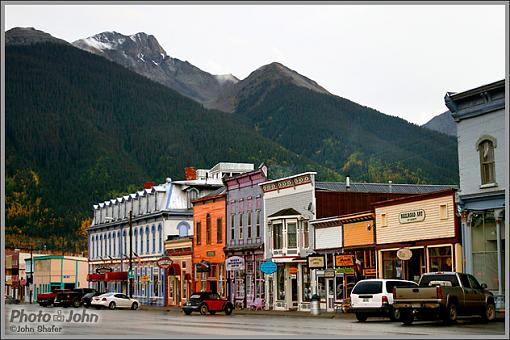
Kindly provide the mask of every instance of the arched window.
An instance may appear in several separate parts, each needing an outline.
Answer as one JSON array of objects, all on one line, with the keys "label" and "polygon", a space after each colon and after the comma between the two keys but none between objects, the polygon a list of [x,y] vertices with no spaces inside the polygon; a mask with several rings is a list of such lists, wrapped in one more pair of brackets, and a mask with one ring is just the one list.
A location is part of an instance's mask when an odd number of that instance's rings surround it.
[{"label": "arched window", "polygon": [[152,237],[152,252],[155,253],[156,251],[156,232],[155,227],[153,224],[151,229]]},{"label": "arched window", "polygon": [[159,251],[161,254],[163,247],[162,232],[162,228],[161,224],[158,225],[159,241]]},{"label": "arched window", "polygon": [[99,240],[100,238],[100,241],[99,246],[100,246],[98,254],[99,254],[99,257],[102,257],[103,253],[102,255],[103,251],[103,237],[101,233]]},{"label": "arched window", "polygon": [[492,138],[488,138],[481,140],[478,144],[478,148],[480,160],[481,185],[487,184],[491,184],[496,183],[495,174],[495,160],[494,156],[495,140]]},{"label": "arched window", "polygon": [[90,237],[89,246],[89,250],[90,258],[94,258],[94,235],[91,235]]},{"label": "arched window", "polygon": [[134,236],[135,240],[134,245],[134,252],[137,253],[138,253],[138,232],[136,228],[134,231]]},{"label": "arched window", "polygon": [[185,221],[183,221],[178,224],[177,228],[179,232],[179,237],[186,237],[189,235],[189,231],[191,228],[189,224]]},{"label": "arched window", "polygon": [[111,233],[108,233],[108,251],[107,255],[110,255],[110,257],[112,253],[111,249],[112,251],[111,247],[112,245],[111,238],[112,240],[111,236]]},{"label": "arched window", "polygon": [[112,242],[111,240],[113,247],[113,253],[112,251],[111,255],[113,258],[116,254],[116,235],[114,231],[112,234]]},{"label": "arched window", "polygon": [[142,226],[139,230],[140,240],[140,249],[139,254],[142,254],[143,252],[143,228]]},{"label": "arched window", "polygon": [[146,253],[149,253],[150,251],[149,244],[150,246],[149,228],[148,225],[145,230],[146,238],[146,250],[145,248]]},{"label": "arched window", "polygon": [[118,257],[122,257],[122,243],[121,232],[119,231],[117,232],[118,246],[118,250],[117,255]]},{"label": "arched window", "polygon": [[99,238],[97,234],[95,237],[96,241],[96,245],[94,246],[96,246],[95,253],[96,259],[99,255]]}]

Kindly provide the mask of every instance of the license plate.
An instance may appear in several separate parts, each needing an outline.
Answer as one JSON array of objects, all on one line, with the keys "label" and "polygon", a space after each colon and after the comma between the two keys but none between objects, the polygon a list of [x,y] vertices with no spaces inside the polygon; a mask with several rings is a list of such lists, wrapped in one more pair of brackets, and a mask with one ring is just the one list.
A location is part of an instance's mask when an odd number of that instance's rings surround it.
[{"label": "license plate", "polygon": [[371,300],[368,298],[363,298],[363,302],[368,302]]},{"label": "license plate", "polygon": [[412,307],[415,308],[421,308],[421,304],[412,304]]}]

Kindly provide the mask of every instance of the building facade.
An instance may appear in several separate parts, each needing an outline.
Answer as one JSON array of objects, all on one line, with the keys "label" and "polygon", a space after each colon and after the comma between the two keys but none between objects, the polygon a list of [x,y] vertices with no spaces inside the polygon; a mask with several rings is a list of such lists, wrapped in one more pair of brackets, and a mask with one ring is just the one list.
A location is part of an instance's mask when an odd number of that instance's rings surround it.
[{"label": "building facade", "polygon": [[390,278],[411,280],[417,282],[423,273],[438,271],[463,271],[462,254],[460,239],[460,220],[457,214],[454,190],[445,190],[438,192],[391,200],[375,204],[377,264],[378,277],[383,278]]},{"label": "building facade", "polygon": [[167,293],[167,306],[179,306],[185,304],[193,290],[193,261],[192,257],[193,253],[193,236],[179,236],[169,236],[168,237],[164,244],[167,256],[171,263],[167,270],[168,278]]},{"label": "building facade", "polygon": [[199,199],[193,201],[194,234],[193,251],[194,287],[194,292],[209,291],[216,292],[223,298],[227,298],[227,292],[224,248],[226,240],[225,226],[226,216],[226,197],[225,188],[223,187],[218,190],[207,195]]},{"label": "building facade", "polygon": [[495,294],[496,309],[503,312],[505,303],[505,234],[507,230],[505,224],[505,208],[506,200],[508,152],[505,126],[508,126],[508,111],[505,107],[505,79],[460,93],[446,93],[445,102],[457,124],[457,129],[460,187],[459,196],[460,200],[459,204],[462,218],[462,234],[464,253],[465,270],[487,284],[489,289]]},{"label": "building facade", "polygon": [[257,298],[265,299],[265,285],[264,275],[259,271],[260,264],[264,259],[264,228],[263,221],[264,215],[262,191],[258,184],[267,181],[267,168],[266,164],[261,164],[257,170],[234,176],[225,179],[227,199],[226,226],[226,241],[225,252],[229,298],[234,305],[245,307]]},{"label": "building facade", "polygon": [[307,258],[313,251],[313,234],[309,230],[309,222],[315,218],[315,172],[308,172],[276,180],[269,181],[259,184],[263,192],[263,200],[265,235],[264,243],[265,257],[276,263],[277,269],[275,273],[266,275],[266,308],[278,310],[310,310],[310,304],[311,292],[316,290],[312,287],[314,281],[307,264]]}]

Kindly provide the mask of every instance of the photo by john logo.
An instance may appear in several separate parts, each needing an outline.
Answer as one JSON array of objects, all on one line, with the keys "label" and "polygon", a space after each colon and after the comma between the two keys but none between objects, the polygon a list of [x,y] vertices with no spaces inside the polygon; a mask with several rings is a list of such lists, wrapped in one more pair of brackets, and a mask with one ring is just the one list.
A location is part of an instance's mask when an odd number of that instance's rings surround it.
[{"label": "photo by john logo", "polygon": [[80,313],[72,310],[68,313],[63,313],[62,309],[51,313],[40,310],[37,312],[27,312],[23,309],[11,309],[10,322],[13,323],[53,323],[57,322],[66,323],[99,323],[99,316],[98,314],[87,312],[84,308]]}]

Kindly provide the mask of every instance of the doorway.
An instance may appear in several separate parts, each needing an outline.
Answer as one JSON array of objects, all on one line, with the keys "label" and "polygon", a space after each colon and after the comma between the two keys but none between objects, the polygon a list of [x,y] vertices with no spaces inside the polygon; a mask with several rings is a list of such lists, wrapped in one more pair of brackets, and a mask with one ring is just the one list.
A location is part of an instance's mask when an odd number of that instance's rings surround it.
[{"label": "doorway", "polygon": [[292,298],[291,304],[291,308],[293,309],[297,309],[298,305],[298,296],[297,279],[296,275],[292,275],[291,282],[291,300]]},{"label": "doorway", "polygon": [[217,292],[217,281],[209,281],[210,291],[215,292]]},{"label": "doorway", "polygon": [[336,281],[332,278],[328,278],[326,281],[326,289],[327,293],[326,298],[326,308],[328,312],[331,312],[335,310],[335,286],[334,281]]}]

